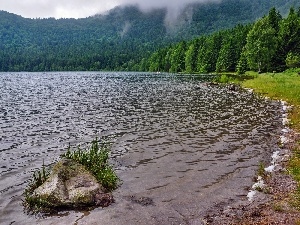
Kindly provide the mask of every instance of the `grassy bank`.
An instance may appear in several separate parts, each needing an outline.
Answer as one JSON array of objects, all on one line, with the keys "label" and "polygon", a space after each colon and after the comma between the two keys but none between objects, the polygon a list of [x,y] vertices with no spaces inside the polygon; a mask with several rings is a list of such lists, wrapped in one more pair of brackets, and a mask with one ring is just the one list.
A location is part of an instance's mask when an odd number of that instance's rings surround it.
[{"label": "grassy bank", "polygon": [[[293,105],[293,109],[289,112],[288,116],[291,121],[289,126],[293,129],[298,133],[300,133],[300,74],[299,76],[300,69],[292,71],[286,71],[282,73],[272,73],[258,74],[254,72],[247,72],[247,75],[253,76],[254,79],[245,80],[240,84],[244,87],[254,89],[256,93],[260,93],[273,99],[283,100],[289,103],[289,105]],[[298,190],[293,195],[292,204],[300,211],[300,146],[300,140],[297,140],[293,153],[293,155],[289,162],[288,168],[287,169],[298,183]]]},{"label": "grassy bank", "polygon": [[248,74],[256,78],[248,80],[242,82],[242,86],[254,89],[256,93],[260,93],[273,99],[283,100],[288,102],[289,104],[294,106],[292,111],[290,112],[289,117],[291,120],[290,126],[294,129],[300,132],[300,76],[297,71],[287,71],[283,73],[274,73],[259,74],[252,72],[248,72]]},{"label": "grassy bank", "polygon": [[267,73],[259,74],[256,72],[249,71],[244,75],[240,76],[233,73],[229,74],[220,74],[220,76],[215,80],[220,83],[228,83],[232,82],[241,84],[244,87],[253,89],[257,93],[267,96],[273,99],[282,100],[288,102],[288,104],[293,106],[292,112],[289,112],[289,119],[291,119],[290,126],[292,128],[299,132],[300,132],[300,74],[300,69],[296,70],[292,70],[281,73]]}]

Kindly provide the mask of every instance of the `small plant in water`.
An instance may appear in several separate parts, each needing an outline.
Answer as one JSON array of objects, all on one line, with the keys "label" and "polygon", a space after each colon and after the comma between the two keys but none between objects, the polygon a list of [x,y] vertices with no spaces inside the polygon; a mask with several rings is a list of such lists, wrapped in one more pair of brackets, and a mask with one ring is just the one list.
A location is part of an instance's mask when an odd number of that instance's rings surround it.
[{"label": "small plant in water", "polygon": [[107,191],[111,191],[117,188],[119,181],[119,179],[111,165],[110,167],[108,160],[109,160],[109,144],[104,142],[99,144],[97,139],[93,140],[89,149],[87,150],[82,150],[79,146],[76,151],[71,151],[70,145],[67,151],[62,157],[73,160],[85,166],[95,177],[102,185]]},{"label": "small plant in water", "polygon": [[29,184],[25,190],[24,191],[24,196],[25,198],[23,202],[24,207],[30,211],[35,212],[35,211],[39,211],[42,208],[44,208],[45,204],[41,199],[37,199],[33,197],[32,196],[33,193],[35,189],[42,185],[48,178],[50,174],[50,170],[46,168],[43,160],[43,164],[41,169],[33,173],[33,176]]}]

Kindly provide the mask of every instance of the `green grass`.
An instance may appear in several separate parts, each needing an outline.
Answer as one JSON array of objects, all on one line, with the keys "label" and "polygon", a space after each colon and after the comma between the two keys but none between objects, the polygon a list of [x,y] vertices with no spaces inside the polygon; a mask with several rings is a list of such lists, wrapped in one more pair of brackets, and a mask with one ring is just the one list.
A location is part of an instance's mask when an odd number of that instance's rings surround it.
[{"label": "green grass", "polygon": [[263,177],[261,178],[266,178],[267,176],[267,172],[266,174],[265,167],[266,167],[264,163],[262,162],[260,162],[258,167],[257,174],[257,175]]},{"label": "green grass", "polygon": [[28,186],[27,187],[24,192],[25,196],[26,197],[27,197],[31,194],[32,194],[34,190],[43,184],[48,178],[50,174],[50,170],[44,166],[44,161],[42,167],[40,170],[34,172],[33,175],[33,176],[30,181]]},{"label": "green grass", "polygon": [[[300,74],[299,76],[300,69],[296,69],[292,70],[289,70],[282,73],[274,73],[258,74],[254,72],[247,72],[247,75],[255,77],[251,79],[244,81],[241,83],[243,87],[254,89],[255,92],[274,99],[287,101],[289,105],[293,105],[292,110],[288,114],[289,119],[291,119],[290,127],[294,129],[296,132],[300,132]],[[292,196],[291,203],[296,209],[300,210],[300,147],[300,143],[297,143],[292,156],[288,164],[287,168],[289,172],[293,177],[298,184],[298,188],[295,192],[290,195]]]},{"label": "green grass", "polygon": [[216,79],[215,77],[214,82],[223,83],[236,83],[238,84],[245,80],[252,79],[256,77],[256,75],[254,74],[249,74],[239,75],[234,72],[230,73],[218,73]]},{"label": "green grass", "polygon": [[256,77],[255,79],[250,79],[243,82],[241,86],[254,89],[256,93],[259,93],[274,99],[287,101],[289,104],[294,106],[292,111],[289,114],[289,119],[291,119],[291,127],[299,131],[300,131],[300,77],[297,71],[287,71],[283,73],[273,73],[259,74],[252,72],[247,72],[247,74]]},{"label": "green grass", "polygon": [[23,205],[27,211],[27,212],[36,213],[40,211],[48,212],[49,204],[46,202],[41,199],[38,199],[32,196],[33,193],[35,189],[42,185],[48,178],[50,174],[50,170],[44,166],[44,161],[42,167],[40,170],[34,172],[29,184],[25,189],[23,194],[25,198],[24,197]]},{"label": "green grass", "polygon": [[291,175],[292,175],[294,179],[298,184],[298,188],[292,195],[291,203],[293,207],[294,207],[299,210],[300,210],[300,147],[300,143],[297,143],[297,145],[294,150],[293,153],[293,155],[289,162],[288,166],[288,170]]},{"label": "green grass", "polygon": [[289,164],[289,171],[293,174],[294,178],[297,182],[300,182],[300,166],[299,168],[300,162],[300,151],[299,147],[296,147],[293,152],[293,156],[290,161]]},{"label": "green grass", "polygon": [[93,140],[89,149],[83,151],[79,146],[76,151],[71,151],[70,145],[66,153],[62,155],[62,157],[73,160],[85,166],[87,170],[89,170],[95,177],[99,183],[101,183],[104,188],[109,192],[116,189],[118,187],[119,179],[112,167],[110,166],[108,161],[109,159],[109,145],[106,143],[98,143],[97,139]]}]

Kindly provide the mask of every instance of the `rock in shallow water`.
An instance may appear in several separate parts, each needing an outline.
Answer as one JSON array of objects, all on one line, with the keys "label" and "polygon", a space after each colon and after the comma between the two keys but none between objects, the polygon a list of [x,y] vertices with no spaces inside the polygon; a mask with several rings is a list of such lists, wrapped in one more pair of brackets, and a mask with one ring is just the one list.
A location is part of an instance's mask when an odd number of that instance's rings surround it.
[{"label": "rock in shallow water", "polygon": [[101,184],[99,184],[93,175],[80,164],[68,159],[65,159],[60,161],[54,166],[51,174],[44,184],[43,184],[34,191],[33,196],[34,198],[38,198],[46,201],[50,205],[54,208],[66,207],[71,208],[78,208],[86,206],[108,206],[113,200],[111,193],[105,193],[105,191]]}]

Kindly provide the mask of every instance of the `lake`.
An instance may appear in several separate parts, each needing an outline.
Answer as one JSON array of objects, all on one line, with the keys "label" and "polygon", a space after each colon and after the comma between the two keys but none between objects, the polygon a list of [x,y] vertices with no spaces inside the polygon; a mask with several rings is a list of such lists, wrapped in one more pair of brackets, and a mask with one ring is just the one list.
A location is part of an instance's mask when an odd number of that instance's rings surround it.
[{"label": "lake", "polygon": [[[212,209],[220,205],[226,206],[241,201],[247,201],[247,194],[253,183],[253,178],[260,162],[271,160],[270,156],[277,148],[277,143],[281,128],[281,106],[279,102],[261,98],[246,90],[230,90],[226,85],[214,85],[206,81],[213,76],[136,73],[90,72],[67,72],[27,73],[0,73],[0,224],[146,224],[200,224],[206,214]],[[57,161],[69,144],[74,148],[78,145],[85,146],[96,137],[109,140],[112,144],[111,151],[111,161],[122,181],[122,185],[113,194],[117,202],[106,208],[99,208],[89,211],[70,211],[47,217],[32,216],[23,212],[22,203],[22,193],[34,171],[41,168],[42,164],[50,165]]]}]

